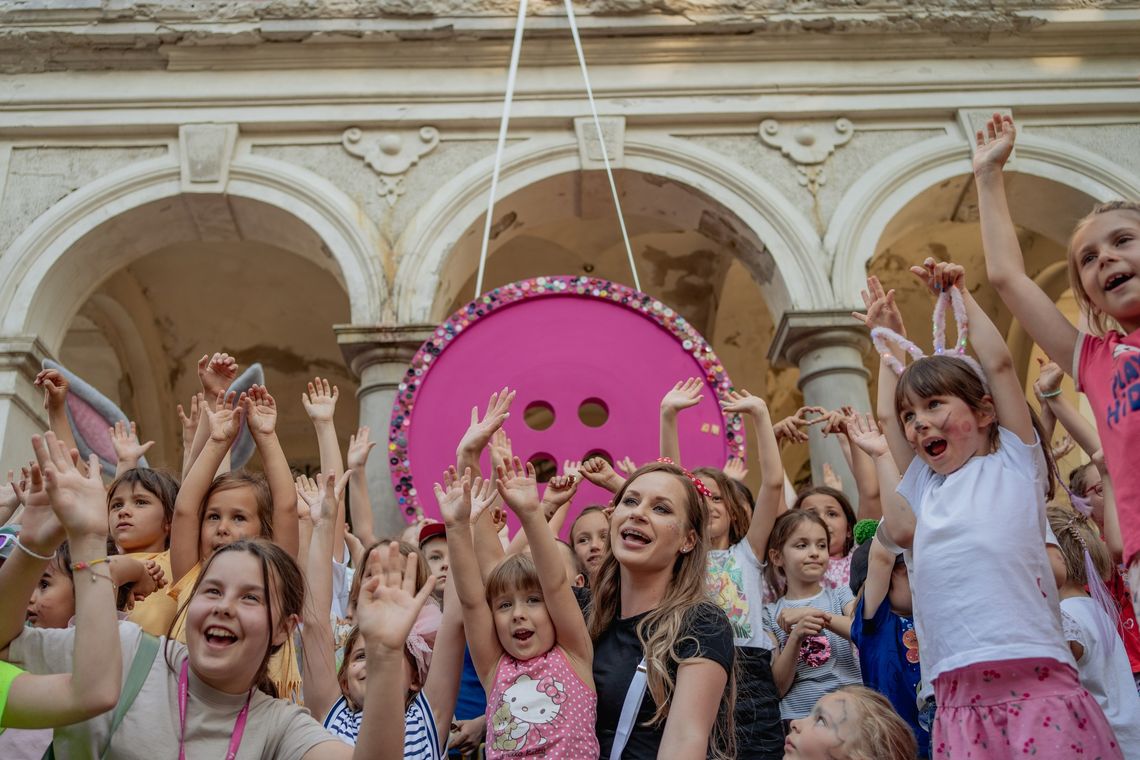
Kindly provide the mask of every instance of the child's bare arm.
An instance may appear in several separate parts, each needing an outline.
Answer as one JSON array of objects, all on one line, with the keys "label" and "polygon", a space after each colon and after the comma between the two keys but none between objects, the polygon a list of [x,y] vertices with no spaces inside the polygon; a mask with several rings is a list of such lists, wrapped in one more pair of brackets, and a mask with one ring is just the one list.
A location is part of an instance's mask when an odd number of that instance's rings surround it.
[{"label": "child's bare arm", "polygon": [[[34,381],[35,386],[44,389],[44,408],[48,413],[49,427],[61,443],[69,449],[79,449],[70,422],[67,411],[66,399],[69,392],[69,384],[67,380],[57,369],[47,369],[39,372]],[[85,469],[87,463],[80,461],[79,465],[80,469]]]},{"label": "child's bare arm", "polygon": [[[302,394],[302,403],[317,435],[321,472],[335,472],[338,479],[345,470],[336,431],[334,415],[339,393],[338,387],[330,385],[327,379],[317,377],[307,386],[307,392]],[[342,500],[336,513],[334,537],[331,549],[333,559],[338,562],[343,561],[345,520],[344,504]]]},{"label": "child's bare arm", "polygon": [[[895,408],[895,393],[897,385],[897,374],[884,357],[880,359],[876,405],[876,417],[884,432],[897,468],[900,472],[905,471],[914,457],[914,453],[901,428]],[[894,290],[885,291],[878,278],[872,275],[867,279],[867,289],[861,292],[866,308],[866,313],[853,312],[853,316],[870,329],[883,326],[905,337],[905,326],[894,299]],[[900,362],[906,362],[905,352],[892,344],[889,351]]]},{"label": "child's bare arm", "polygon": [[492,394],[489,399],[486,412],[480,418],[477,406],[472,408],[470,424],[456,449],[457,465],[460,471],[470,468],[473,475],[480,475],[480,458],[484,449],[488,446],[494,433],[500,429],[509,416],[509,410],[516,393],[505,387],[500,391]]},{"label": "child's bare arm", "polygon": [[449,582],[453,582],[463,613],[464,628],[473,663],[483,685],[489,690],[496,665],[503,652],[495,630],[492,613],[485,598],[485,590],[471,541],[470,517],[472,488],[479,490],[482,486],[482,479],[476,476],[473,484],[470,470],[466,470],[461,478],[452,467],[445,473],[443,486],[435,484],[435,494],[445,522],[450,565]]},{"label": "child's bare arm", "polygon": [[368,547],[376,542],[373,516],[367,482],[366,465],[371,450],[376,446],[376,442],[370,440],[370,428],[364,425],[351,436],[347,452],[347,466],[353,473],[350,482],[348,496],[353,532],[359,541]]},{"label": "child's bare arm", "polygon": [[729,403],[724,406],[725,412],[746,414],[754,422],[761,470],[761,483],[755,498],[754,510],[746,537],[756,557],[762,562],[766,560],[768,539],[777,516],[788,508],[784,499],[784,479],[785,473],[772,423],[771,415],[766,403],[761,397],[751,395],[747,390],[729,393]]},{"label": "child's bare arm", "polygon": [[1097,432],[1063,397],[1060,392],[1064,373],[1060,366],[1054,362],[1041,363],[1039,377],[1035,385],[1044,411],[1048,408],[1081,449],[1091,456],[1102,449]]},{"label": "child's bare arm", "polygon": [[1052,300],[1026,273],[1023,256],[1006,198],[1003,179],[1003,168],[1013,149],[1016,133],[1012,119],[995,114],[984,130],[976,132],[976,148],[973,160],[973,171],[977,187],[982,239],[988,278],[1016,319],[1052,360],[1064,367],[1071,366],[1078,333],[1076,329],[1063,315]]},{"label": "child's bare arm", "polygon": [[208,405],[203,408],[204,421],[209,430],[209,438],[181,484],[176,498],[170,533],[170,555],[172,576],[171,581],[175,583],[180,579],[199,561],[200,513],[206,493],[214,479],[216,470],[226,455],[240,427],[241,417],[234,405],[236,400],[233,393],[227,397],[220,393],[212,410]]},{"label": "child's bare arm", "polygon": [[591,671],[593,652],[592,643],[583,616],[574,596],[555,539],[541,510],[533,464],[524,464],[516,457],[510,469],[501,469],[497,474],[498,491],[506,504],[519,518],[530,542],[530,546],[548,612],[555,629],[556,641],[575,661],[580,676],[589,683],[592,679]]},{"label": "child's bare arm", "polygon": [[274,399],[265,387],[254,385],[244,397],[242,406],[250,432],[261,455],[263,467],[273,503],[273,541],[294,557],[298,556],[299,532],[296,516],[296,492],[289,466],[275,431],[277,419],[277,407]]},{"label": "child's bare arm", "polygon": [[912,544],[916,521],[914,513],[908,502],[896,491],[901,479],[886,438],[882,433],[872,415],[855,415],[847,427],[853,444],[861,448],[874,460],[880,486],[880,500],[888,536],[900,547],[909,548]]},{"label": "child's bare arm", "polygon": [[876,539],[872,539],[872,543],[868,560],[868,567],[867,574],[863,589],[863,619],[872,619],[886,598],[889,591],[891,577],[896,557],[889,551]]},{"label": "child's bare arm", "polygon": [[424,692],[435,716],[437,735],[444,736],[449,734],[454,714],[463,666],[465,644],[462,607],[453,582],[449,579],[445,586],[442,617],[433,648],[430,668],[423,687]]},{"label": "child's bare arm", "polygon": [[677,419],[679,412],[697,405],[702,399],[701,392],[704,386],[699,378],[689,378],[677,383],[662,399],[660,406],[660,456],[671,459],[677,466],[681,465]]}]

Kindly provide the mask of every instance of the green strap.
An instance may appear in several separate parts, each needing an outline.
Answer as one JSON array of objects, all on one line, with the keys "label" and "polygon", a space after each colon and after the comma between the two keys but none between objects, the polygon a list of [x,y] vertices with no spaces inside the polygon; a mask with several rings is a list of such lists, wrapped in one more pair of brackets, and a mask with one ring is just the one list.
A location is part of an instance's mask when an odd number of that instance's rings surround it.
[{"label": "green strap", "polygon": [[[135,700],[149,674],[155,658],[159,650],[160,639],[143,631],[138,649],[135,654],[118,702],[114,710],[107,745],[100,756],[101,760],[106,760],[109,756],[111,739]],[[46,750],[42,760],[55,760],[54,741]]]}]

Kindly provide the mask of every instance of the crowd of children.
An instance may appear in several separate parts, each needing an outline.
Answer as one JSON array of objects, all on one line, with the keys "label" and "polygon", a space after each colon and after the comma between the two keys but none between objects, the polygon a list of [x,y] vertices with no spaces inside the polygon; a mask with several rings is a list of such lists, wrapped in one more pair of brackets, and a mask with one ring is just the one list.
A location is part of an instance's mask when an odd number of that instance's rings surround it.
[{"label": "crowd of children", "polygon": [[[276,435],[278,402],[263,385],[229,393],[238,361],[221,352],[198,362],[202,390],[180,414],[184,450],[178,475],[139,465],[148,447],[132,422],[109,430],[119,467],[108,486],[96,459],[81,461],[65,413],[68,383],[56,369],[38,376],[53,430],[30,440],[31,461],[0,500],[0,756],[7,758],[324,758],[756,758],[882,760],[1035,757],[1140,758],[1140,639],[1134,607],[1140,595],[1140,481],[1128,465],[1140,431],[1140,204],[1101,205],[1076,226],[1068,254],[1072,287],[1087,316],[1087,333],[1070,324],[1025,272],[1001,177],[1016,136],[1011,119],[995,116],[978,135],[974,162],[988,279],[1046,355],[1035,388],[1040,415],[1028,403],[1004,338],[971,296],[963,267],[929,259],[911,270],[933,297],[934,353],[927,357],[909,338],[891,292],[870,277],[859,314],[881,357],[875,412],[811,408],[774,422],[764,398],[731,391],[723,408],[750,421],[761,470],[758,493],[743,485],[743,462],[684,464],[676,420],[700,400],[701,381],[681,379],[661,400],[660,460],[570,463],[543,485],[503,431],[515,394],[507,388],[493,395],[457,443],[456,461],[433,487],[443,521],[416,523],[401,536],[375,537],[364,467],[375,444],[363,427],[343,443],[332,422],[340,390],[317,377],[302,395],[321,452],[319,477],[296,477]],[[811,424],[839,438],[858,492],[826,485],[792,493],[781,460],[781,443],[803,440]],[[1090,461],[1061,483],[1050,443],[1060,423]],[[230,449],[245,428],[261,460],[258,474],[229,467]],[[1065,370],[1090,400],[1096,428],[1060,397]],[[613,493],[608,504],[572,504],[584,479]],[[557,538],[574,505],[567,543]],[[508,510],[522,527],[508,535]]]}]

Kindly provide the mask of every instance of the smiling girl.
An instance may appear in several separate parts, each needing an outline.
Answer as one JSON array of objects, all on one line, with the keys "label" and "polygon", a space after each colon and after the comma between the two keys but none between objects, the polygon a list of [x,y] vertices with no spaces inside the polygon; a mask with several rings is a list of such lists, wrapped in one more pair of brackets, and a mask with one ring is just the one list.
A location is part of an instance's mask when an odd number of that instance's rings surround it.
[{"label": "smiling girl", "polygon": [[572,523],[570,530],[570,544],[579,559],[587,569],[588,580],[591,582],[601,564],[608,545],[609,529],[609,520],[603,506],[592,505],[584,508]]}]

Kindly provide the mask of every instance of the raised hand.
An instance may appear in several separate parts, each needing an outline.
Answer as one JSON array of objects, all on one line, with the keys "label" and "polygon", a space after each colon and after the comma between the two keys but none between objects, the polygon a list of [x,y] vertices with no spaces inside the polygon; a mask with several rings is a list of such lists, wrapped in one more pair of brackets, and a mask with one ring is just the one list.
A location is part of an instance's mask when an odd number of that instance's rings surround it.
[{"label": "raised hand", "polygon": [[307,385],[307,393],[302,393],[302,403],[307,414],[313,423],[332,422],[339,394],[338,386],[330,386],[328,380],[317,377]]},{"label": "raised hand", "polygon": [[364,639],[370,658],[374,654],[402,653],[408,636],[419,613],[436,583],[435,575],[430,575],[417,593],[415,583],[418,555],[411,551],[406,558],[400,556],[398,543],[393,541],[386,546],[377,547],[368,558],[363,582],[355,610],[355,620]]},{"label": "raised hand", "polygon": [[513,456],[512,443],[505,430],[501,428],[492,433],[490,444],[490,451],[492,470],[496,472],[499,466],[504,466],[510,462]]},{"label": "raised hand", "polygon": [[132,421],[128,423],[119,420],[108,430],[118,461],[122,463],[127,463],[132,466],[136,465],[140,458],[154,445],[154,441],[150,441],[140,444],[137,434],[137,428],[136,423]]},{"label": "raised hand", "polygon": [[182,428],[182,439],[184,449],[189,449],[193,443],[201,417],[201,411],[205,405],[205,399],[204,394],[198,393],[192,396],[190,403],[190,411],[188,415],[181,404],[176,407]]},{"label": "raised hand", "polygon": [[728,401],[722,403],[723,410],[728,413],[748,414],[756,418],[767,410],[767,405],[763,398],[753,395],[746,390],[742,389],[738,391],[729,391],[727,395]]},{"label": "raised hand", "polygon": [[953,287],[964,289],[965,285],[965,268],[959,264],[948,262],[938,262],[932,257],[927,257],[921,266],[912,266],[909,271],[921,282],[923,282],[932,293],[937,296]]},{"label": "raised hand", "polygon": [[[202,410],[210,430],[210,440],[228,444],[236,438],[240,429],[242,412],[237,406],[237,398],[235,393],[231,392],[229,394],[221,393],[217,394],[213,410],[207,405],[203,405]],[[246,398],[243,393],[242,400]]]},{"label": "raised hand", "polygon": [[581,477],[581,470],[583,465],[583,461],[569,460],[568,459],[563,461],[562,475],[573,478]]},{"label": "raised hand", "polygon": [[444,473],[442,486],[436,482],[433,487],[436,499],[445,523],[449,528],[470,521],[472,512],[472,477],[471,468],[466,468],[462,476],[459,476],[453,465]]},{"label": "raised hand", "polygon": [[559,475],[551,478],[543,492],[541,503],[546,520],[550,520],[559,509],[574,497],[582,478],[568,475]]},{"label": "raised hand", "polygon": [[[39,464],[33,463],[28,469],[27,476],[18,483],[12,483],[24,508],[20,524],[20,541],[40,555],[51,554],[64,539],[64,529],[51,507],[51,500],[45,487],[42,471]],[[33,436],[33,445],[38,436]]]},{"label": "raised hand", "polygon": [[317,479],[317,501],[315,505],[306,499],[310,509],[310,517],[315,527],[320,525],[325,521],[335,518],[340,500],[343,495],[345,487],[351,474],[351,470],[346,470],[338,480],[335,472],[321,473]]},{"label": "raised hand", "polygon": [[353,568],[361,566],[365,549],[363,543],[350,531],[346,529],[344,533],[345,541],[348,547]]},{"label": "raised hand", "polygon": [[615,493],[626,480],[617,474],[609,463],[601,457],[595,457],[583,462],[580,471],[581,476],[593,484]]},{"label": "raised hand", "polygon": [[320,514],[320,504],[321,498],[319,488],[316,481],[311,477],[301,474],[295,478],[295,488],[298,497],[297,502],[298,519],[302,520],[311,521],[313,514]]},{"label": "raised hand", "polygon": [[843,487],[842,481],[829,462],[824,462],[822,469],[822,477],[825,486],[842,491]]},{"label": "raised hand", "polygon": [[471,491],[471,503],[470,522],[474,523],[481,517],[486,510],[491,509],[492,520],[497,524],[501,522],[501,510],[497,505],[501,500],[492,478],[484,479],[477,475],[472,482]]},{"label": "raised hand", "polygon": [[905,326],[900,312],[895,301],[895,293],[894,288],[888,291],[884,289],[877,276],[872,275],[867,278],[867,288],[860,292],[865,306],[866,312],[852,312],[852,316],[866,326],[868,330],[878,327],[883,327],[905,336]]},{"label": "raised hand", "polygon": [[26,487],[26,480],[22,478],[18,482],[14,470],[8,470],[6,483],[9,485],[5,488],[0,483],[0,515],[5,515],[5,522],[21,504],[19,488]]},{"label": "raised hand", "polygon": [[1072,451],[1076,445],[1072,437],[1066,434],[1051,446],[1051,454],[1054,460],[1058,460],[1062,458]]},{"label": "raised hand", "polygon": [[503,500],[510,509],[522,518],[538,511],[540,506],[535,470],[532,464],[528,462],[525,467],[519,458],[515,457],[508,468],[501,467],[497,471],[497,489]]},{"label": "raised hand", "polygon": [[[824,421],[827,411],[821,407],[815,406],[803,406],[794,414],[780,421],[773,426],[773,431],[778,442],[785,440],[794,443],[808,442],[809,438],[806,428],[811,425]],[[809,420],[806,416],[810,414],[822,415],[814,419]]]},{"label": "raised hand", "polygon": [[1011,154],[1016,140],[1016,129],[1011,117],[995,113],[983,129],[977,130],[975,136],[976,145],[972,162],[974,174],[979,174],[994,171],[1001,171]]},{"label": "raised hand", "polygon": [[42,472],[51,507],[71,538],[82,536],[107,536],[107,519],[106,494],[100,474],[97,455],[92,454],[88,464],[88,471],[85,476],[76,466],[71,454],[50,430],[44,437],[33,436],[32,442],[39,468]]},{"label": "raised hand", "polygon": [[253,385],[247,393],[242,393],[241,405],[246,417],[246,422],[251,433],[255,438],[269,436],[274,434],[277,420],[277,406],[273,397],[263,385]]},{"label": "raised hand", "polygon": [[736,481],[743,482],[747,476],[748,472],[743,459],[736,457],[730,457],[724,465],[723,470],[726,476]]},{"label": "raised hand", "polygon": [[1039,371],[1038,377],[1034,384],[1034,389],[1039,398],[1044,394],[1054,394],[1060,389],[1064,375],[1063,371],[1058,364],[1038,357]]},{"label": "raised hand", "polygon": [[615,469],[627,478],[639,468],[634,461],[627,455],[614,463]]},{"label": "raised hand", "polygon": [[481,418],[477,407],[473,407],[471,413],[471,421],[460,442],[457,453],[466,453],[478,456],[489,443],[494,432],[498,430],[509,417],[509,409],[516,393],[505,387],[501,390],[490,395],[486,411]]},{"label": "raised hand", "polygon": [[847,427],[851,419],[856,413],[853,407],[849,406],[845,406],[840,409],[827,412],[825,421],[823,422],[821,431],[824,436],[833,435],[846,435],[847,431]]},{"label": "raised hand", "polygon": [[889,449],[886,437],[881,431],[873,415],[869,414],[863,415],[856,414],[851,420],[847,428],[850,441],[872,457],[885,455],[889,453]]},{"label": "raised hand", "polygon": [[701,392],[705,387],[703,382],[698,378],[692,377],[675,384],[673,388],[662,398],[660,406],[662,414],[675,414],[682,410],[697,405],[703,398]]},{"label": "raised hand", "polygon": [[371,451],[377,445],[375,441],[370,440],[370,429],[367,425],[359,428],[355,434],[350,436],[350,441],[347,451],[346,466],[359,472],[363,472]]},{"label": "raised hand", "polygon": [[35,386],[41,388],[44,392],[43,407],[48,410],[63,410],[66,405],[66,400],[69,390],[69,383],[57,369],[46,369],[39,372],[34,381]]},{"label": "raised hand", "polygon": [[225,353],[216,353],[211,356],[205,354],[198,360],[197,371],[206,399],[214,399],[221,393],[225,392],[237,377],[238,364],[234,358]]}]

